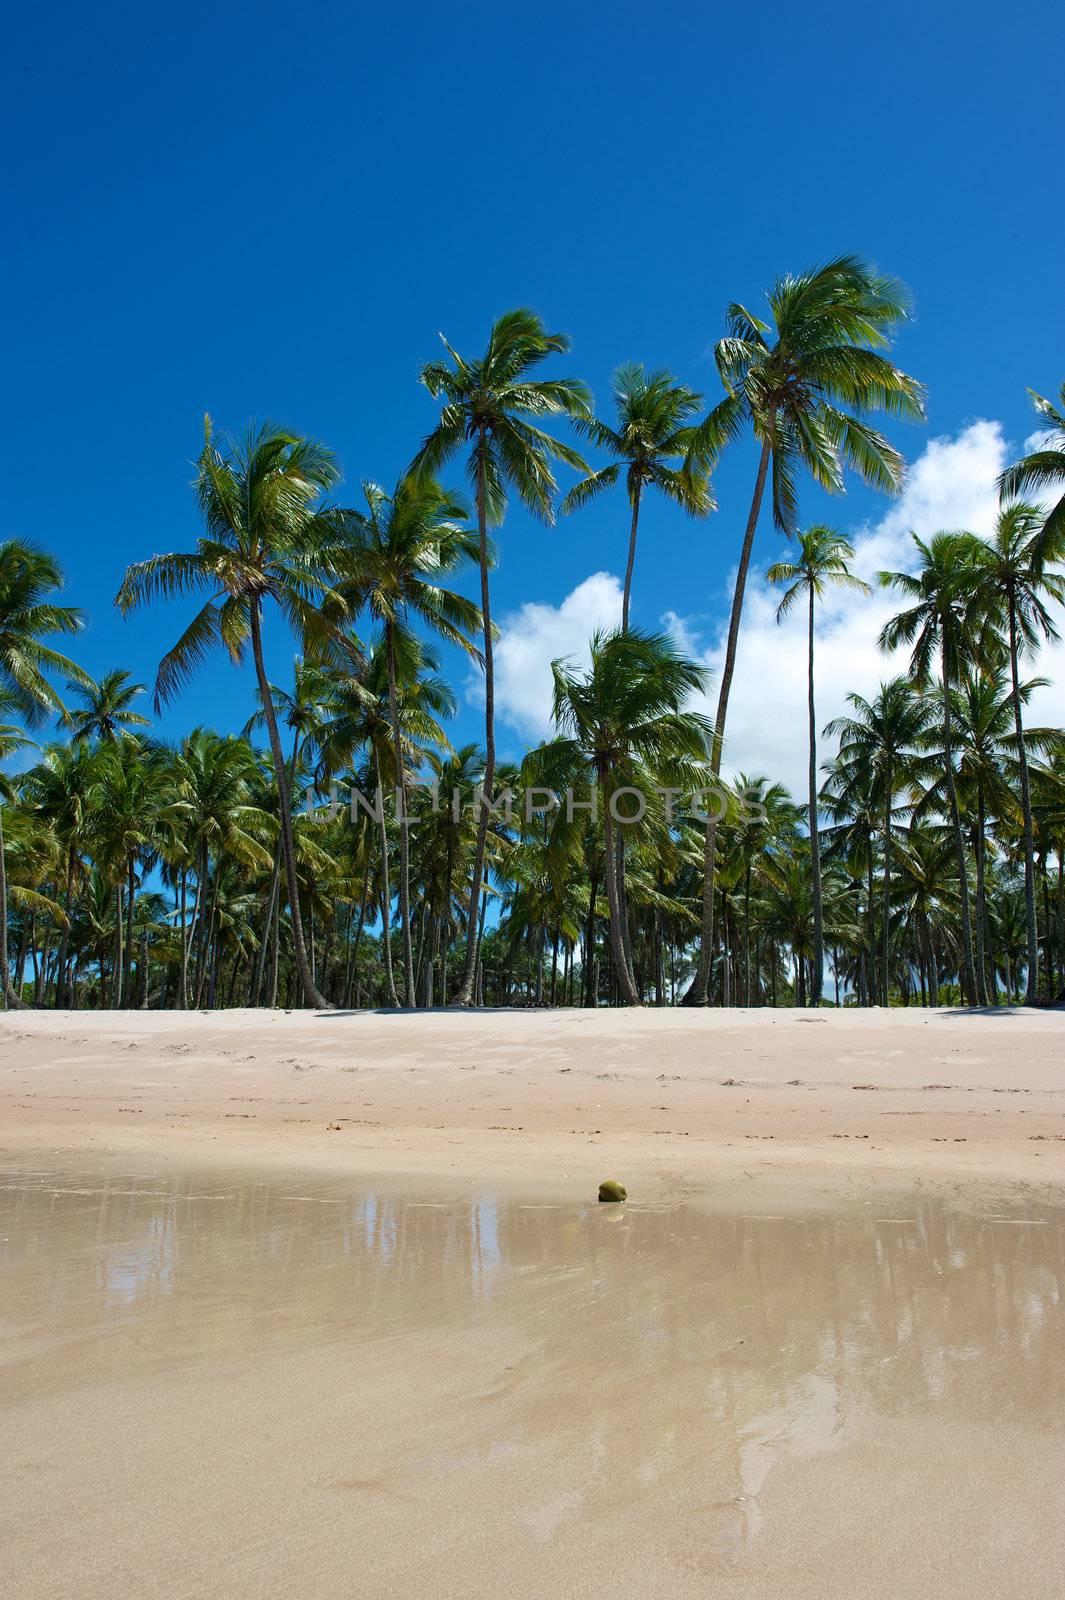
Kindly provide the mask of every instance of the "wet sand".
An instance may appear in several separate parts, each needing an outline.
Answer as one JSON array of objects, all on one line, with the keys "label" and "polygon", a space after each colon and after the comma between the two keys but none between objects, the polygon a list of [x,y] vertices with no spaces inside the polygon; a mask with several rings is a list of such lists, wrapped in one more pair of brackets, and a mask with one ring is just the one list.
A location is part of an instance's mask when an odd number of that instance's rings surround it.
[{"label": "wet sand", "polygon": [[735,1214],[687,1201],[601,1206],[425,1183],[415,1197],[389,1180],[355,1184],[317,1167],[289,1174],[204,1166],[170,1177],[64,1160],[7,1163],[0,1184],[4,1309],[0,1372],[5,1593],[31,1597],[437,1597],[734,1596],[1037,1599],[1063,1589],[1065,1232],[1061,1209],[1028,1203],[977,1214],[911,1194],[904,1203],[839,1205],[833,1214]]},{"label": "wet sand", "polygon": [[[0,1387],[3,1592],[31,1598],[357,1596],[362,1600],[703,1596],[902,1600],[978,1595],[1015,1600],[1062,1592],[1065,1461],[1065,1051],[1060,1014],[748,1013],[21,1015],[0,1018]],[[601,1178],[626,1181],[632,1199],[622,1208],[594,1204]]]}]

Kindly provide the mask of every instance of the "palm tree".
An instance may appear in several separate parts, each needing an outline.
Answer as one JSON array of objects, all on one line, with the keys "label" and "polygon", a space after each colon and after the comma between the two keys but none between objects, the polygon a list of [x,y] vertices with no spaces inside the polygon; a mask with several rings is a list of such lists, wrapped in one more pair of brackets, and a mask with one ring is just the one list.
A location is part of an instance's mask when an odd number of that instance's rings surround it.
[{"label": "palm tree", "polygon": [[63,704],[45,674],[58,673],[81,684],[92,680],[68,658],[41,641],[54,634],[76,635],[84,624],[80,609],[56,605],[51,596],[63,586],[62,571],[53,557],[27,541],[11,540],[0,543],[0,692],[5,696],[9,710],[32,728],[39,725],[47,711],[63,712]]},{"label": "palm tree", "polygon": [[[21,1009],[22,1000],[16,993],[10,979],[8,939],[8,888],[5,853],[3,815],[5,799],[9,790],[8,782],[0,772],[0,999],[10,1008]],[[17,726],[0,722],[0,761],[4,761],[17,750],[32,742]],[[4,699],[0,701],[0,711],[7,710],[10,702]]]},{"label": "palm tree", "polygon": [[1003,501],[1012,500],[1045,488],[1063,490],[1055,505],[1045,517],[1043,532],[1047,541],[1059,546],[1065,538],[1065,382],[1061,387],[1059,401],[1056,405],[1033,390],[1028,391],[1038,414],[1048,426],[1038,448],[1007,468],[999,478],[999,489]]},{"label": "palm tree", "polygon": [[565,774],[567,787],[579,782],[580,773],[593,781],[601,798],[606,882],[610,915],[613,958],[621,996],[629,1006],[641,1003],[626,942],[624,902],[624,842],[615,833],[617,792],[626,789],[639,793],[649,809],[656,784],[692,778],[697,764],[704,760],[710,725],[701,716],[681,709],[687,697],[706,688],[706,671],[681,655],[666,635],[631,631],[593,637],[588,673],[578,677],[562,659],[553,663],[554,689],[552,714],[560,735],[540,751],[542,771]]},{"label": "palm tree", "polygon": [[150,726],[149,719],[130,709],[134,700],[145,691],[144,685],[131,682],[131,673],[115,668],[97,682],[87,675],[81,680],[70,680],[67,685],[69,691],[82,704],[65,712],[60,721],[69,730],[72,741],[98,740],[102,742],[114,742],[119,731]]},{"label": "palm tree", "polygon": [[420,378],[434,398],[443,398],[439,423],[423,442],[412,466],[419,474],[435,478],[450,459],[469,445],[467,468],[474,488],[478,533],[485,686],[486,735],[483,792],[472,872],[464,970],[455,1004],[468,1005],[472,997],[485,848],[495,772],[494,679],[489,583],[490,554],[487,528],[502,523],[509,491],[513,491],[532,514],[550,525],[554,519],[552,499],[556,486],[551,463],[557,459],[585,473],[588,465],[577,452],[545,432],[535,420],[553,416],[584,418],[590,415],[590,396],[585,384],[573,379],[534,379],[531,372],[549,355],[569,351],[569,339],[563,334],[547,332],[537,314],[523,308],[504,313],[493,325],[484,355],[467,362],[444,341],[450,361],[425,365]]},{"label": "palm tree", "polygon": [[879,800],[883,854],[882,867],[882,929],[880,1003],[888,1005],[890,964],[890,925],[893,818],[897,797],[912,784],[920,768],[919,750],[935,712],[927,699],[915,693],[908,679],[898,678],[882,685],[871,703],[855,692],[846,696],[855,714],[834,719],[824,730],[829,737],[840,736],[841,743],[836,765],[836,799],[846,806],[852,791],[861,799],[867,786],[871,787]]},{"label": "palm tree", "polygon": [[355,599],[382,625],[388,678],[388,700],[400,810],[399,831],[400,861],[399,906],[403,947],[406,1006],[413,1007],[416,1002],[410,919],[410,889],[407,772],[397,690],[397,635],[408,633],[408,619],[413,616],[442,638],[479,660],[481,656],[469,636],[482,628],[482,615],[475,603],[442,585],[439,579],[478,559],[478,538],[464,525],[468,512],[462,500],[429,477],[407,473],[390,496],[374,482],[362,485],[368,510],[350,513],[352,589]]},{"label": "palm tree", "polygon": [[814,667],[815,605],[830,584],[864,594],[870,593],[869,585],[851,572],[847,563],[855,556],[852,545],[836,531],[821,525],[816,525],[798,536],[799,560],[774,563],[767,572],[768,582],[789,585],[777,610],[778,623],[783,620],[804,593],[808,601],[808,726],[809,749],[808,772],[808,818],[811,854],[811,881],[814,929],[814,991],[811,995],[811,1006],[820,1005],[824,963],[824,932],[818,816],[817,747]]},{"label": "palm tree", "polygon": [[293,952],[305,1003],[323,1009],[327,1004],[313,980],[303,937],[293,839],[292,800],[262,648],[262,606],[271,597],[299,638],[305,655],[323,651],[333,643],[348,610],[330,582],[332,556],[337,547],[337,521],[321,509],[320,497],[340,480],[334,455],[321,444],[265,423],[224,454],[214,445],[210,418],[205,421],[205,445],[198,462],[197,493],[207,531],[193,551],[158,555],[129,567],[115,602],[124,613],[153,600],[208,589],[214,592],[160,663],[154,689],[157,708],[172,697],[219,642],[238,665],[249,637],[278,788],[281,840],[292,927]]},{"label": "palm tree", "polygon": [[[379,832],[380,911],[388,1003],[398,1007],[391,955],[389,841],[384,792],[400,787],[400,773],[438,749],[451,748],[439,719],[454,714],[456,700],[449,686],[437,675],[438,661],[432,649],[408,629],[396,627],[393,637],[394,669],[390,676],[386,645],[380,640],[356,672],[336,673],[331,698],[331,715],[321,730],[318,778],[326,784],[352,764],[356,752],[364,746],[370,758],[371,783],[377,788],[375,813]],[[397,765],[396,719],[400,729],[399,754]]]},{"label": "palm tree", "polygon": [[[903,461],[897,450],[864,419],[872,411],[920,421],[924,416],[921,386],[886,358],[891,333],[907,315],[907,296],[897,281],[881,276],[854,256],[844,256],[812,271],[778,280],[768,295],[773,324],[763,322],[738,303],[728,307],[728,334],[715,347],[715,360],[727,394],[695,432],[692,455],[708,465],[748,421],[760,448],[755,484],[739,559],[719,690],[711,761],[714,779],[719,775],[747,575],[765,487],[772,468],[771,497],[775,524],[790,535],[797,523],[797,473],[804,467],[822,489],[841,493],[848,465],[875,489],[895,494],[902,481]],[[713,900],[716,823],[713,813],[706,829],[700,954],[686,1004],[705,1004],[713,933]]]},{"label": "palm tree", "polygon": [[692,421],[703,398],[662,368],[646,373],[642,364],[629,362],[617,368],[612,382],[618,424],[614,429],[597,418],[576,418],[575,430],[617,459],[581,480],[564,498],[560,508],[565,514],[585,505],[617,482],[624,464],[631,519],[622,608],[622,631],[627,631],[642,491],[651,485],[693,517],[705,515],[715,507],[707,474],[687,459],[693,440]]},{"label": "palm tree", "polygon": [[[1020,657],[1035,650],[1041,640],[1057,640],[1058,633],[1044,598],[1065,603],[1065,575],[1055,570],[1065,558],[1065,514],[1060,503],[1048,519],[1038,506],[1018,500],[1000,511],[992,539],[977,542],[971,554],[977,601],[992,627],[1005,609],[1023,818],[1025,898],[1028,948],[1026,1003],[1033,1004],[1038,996],[1039,967],[1035,891],[1035,847],[1029,771],[1024,732],[1019,667]],[[1026,479],[1006,477],[1007,488]]]},{"label": "palm tree", "polygon": [[944,768],[959,885],[963,975],[964,988],[971,1004],[987,1003],[982,972],[978,977],[973,955],[973,940],[965,845],[955,781],[952,720],[952,687],[958,680],[963,662],[973,653],[974,639],[969,623],[973,585],[972,568],[979,542],[973,534],[940,531],[927,542],[912,534],[919,559],[918,575],[899,572],[879,572],[880,585],[900,591],[912,603],[883,627],[879,646],[889,652],[904,644],[912,646],[910,669],[913,682],[922,687],[929,683],[934,658],[938,656]]}]

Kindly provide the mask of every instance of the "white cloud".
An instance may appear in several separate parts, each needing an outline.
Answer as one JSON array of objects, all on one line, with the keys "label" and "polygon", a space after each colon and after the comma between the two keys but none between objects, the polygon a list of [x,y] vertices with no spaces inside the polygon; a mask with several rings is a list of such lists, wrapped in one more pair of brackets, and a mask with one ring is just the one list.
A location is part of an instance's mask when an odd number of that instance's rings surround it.
[{"label": "white cloud", "polygon": [[[898,606],[891,592],[875,588],[878,570],[912,568],[911,530],[925,538],[942,528],[964,528],[985,536],[993,530],[998,502],[996,481],[1008,458],[1008,446],[999,423],[978,419],[955,436],[932,439],[910,468],[904,491],[877,523],[848,531],[855,549],[854,570],[875,587],[867,598],[848,590],[830,590],[818,609],[815,660],[818,729],[848,709],[846,694],[855,690],[869,699],[884,680],[906,669],[906,652],[888,658],[878,648],[879,631]],[[726,771],[770,775],[801,795],[807,783],[806,622],[801,610],[778,626],[775,615],[781,592],[766,584],[759,569],[751,569],[727,727]],[[503,618],[497,654],[497,698],[501,717],[525,737],[539,738],[550,732],[550,660],[565,654],[586,663],[588,637],[598,628],[614,627],[620,619],[620,584],[613,575],[601,571],[584,580],[558,607],[532,603]],[[723,618],[712,643],[701,641],[690,619],[669,612],[663,619],[685,649],[711,668],[711,691],[699,708],[713,715],[734,576],[730,571],[716,597]],[[1065,725],[1065,647],[1053,646],[1026,669],[1054,679],[1053,687],[1036,692],[1029,714],[1033,721]]]},{"label": "white cloud", "polygon": [[[615,576],[602,570],[589,576],[557,606],[533,601],[500,618],[501,635],[495,647],[496,702],[500,718],[528,740],[539,740],[551,732],[552,660],[569,656],[578,667],[588,665],[590,637],[598,630],[609,630],[620,625],[622,596],[621,584]],[[483,701],[483,687],[479,675],[469,680],[470,693]]]}]

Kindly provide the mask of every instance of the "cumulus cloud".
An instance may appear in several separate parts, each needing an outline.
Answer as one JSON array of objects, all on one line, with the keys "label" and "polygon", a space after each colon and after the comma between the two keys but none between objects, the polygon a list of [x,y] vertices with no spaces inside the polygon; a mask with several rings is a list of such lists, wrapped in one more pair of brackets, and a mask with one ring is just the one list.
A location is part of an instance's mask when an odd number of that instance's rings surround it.
[{"label": "cumulus cloud", "polygon": [[[878,570],[912,568],[911,530],[925,538],[943,528],[964,528],[987,537],[993,529],[998,505],[996,481],[1008,458],[1008,447],[999,422],[978,419],[952,437],[933,438],[911,466],[903,493],[878,522],[849,529],[840,521],[855,548],[854,570],[874,587],[871,596],[862,597],[849,590],[830,590],[818,608],[815,682],[818,728],[849,710],[846,697],[853,690],[870,699],[884,680],[906,669],[906,653],[887,657],[878,649],[878,633],[899,604],[890,592],[875,588]],[[805,617],[800,609],[779,625],[775,617],[780,594],[753,568],[748,585],[728,722],[725,769],[782,780],[797,794],[805,793],[807,752]],[[600,571],[581,583],[558,607],[532,603],[503,618],[497,657],[497,695],[501,718],[526,738],[541,738],[550,731],[550,659],[561,654],[588,661],[587,640],[594,630],[618,625],[622,593],[616,576]],[[713,600],[723,619],[710,640],[687,618],[670,612],[663,619],[684,649],[707,665],[712,675],[710,693],[695,708],[713,715],[735,572],[729,572]],[[1053,645],[1028,667],[1055,681],[1032,698],[1031,720],[1065,725],[1065,649]]]},{"label": "cumulus cloud", "polygon": [[[588,665],[590,639],[597,630],[610,630],[621,624],[622,588],[616,576],[603,571],[590,575],[557,606],[533,601],[500,618],[500,638],[495,648],[496,701],[500,719],[528,740],[537,741],[551,732],[552,660],[561,657],[571,657],[577,667]],[[483,701],[483,688],[479,675],[470,679],[470,693]]]}]

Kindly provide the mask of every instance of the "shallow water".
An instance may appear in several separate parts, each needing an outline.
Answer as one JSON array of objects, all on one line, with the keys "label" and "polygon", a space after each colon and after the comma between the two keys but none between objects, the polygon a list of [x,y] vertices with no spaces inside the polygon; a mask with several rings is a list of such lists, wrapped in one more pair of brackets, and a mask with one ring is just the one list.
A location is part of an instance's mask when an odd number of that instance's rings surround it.
[{"label": "shallow water", "polygon": [[1061,1212],[1030,1210],[975,1217],[928,1204],[885,1201],[878,1214],[722,1216],[691,1206],[575,1206],[375,1190],[347,1194],[335,1179],[262,1179],[236,1172],[140,1178],[19,1170],[0,1183],[0,1376],[5,1592],[27,1596],[451,1596],[686,1595],[1042,1595],[1061,1589],[1065,1237]]}]

